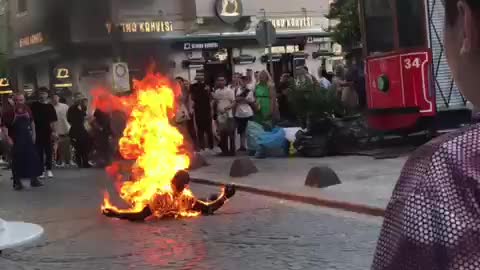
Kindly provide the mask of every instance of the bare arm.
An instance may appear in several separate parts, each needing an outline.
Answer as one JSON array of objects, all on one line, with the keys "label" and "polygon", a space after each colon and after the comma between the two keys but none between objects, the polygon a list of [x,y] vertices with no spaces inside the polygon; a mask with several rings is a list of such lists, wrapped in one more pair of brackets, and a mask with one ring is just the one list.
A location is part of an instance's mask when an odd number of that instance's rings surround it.
[{"label": "bare arm", "polygon": [[271,112],[272,116],[276,115],[277,111],[277,96],[274,85],[273,84],[269,86],[270,97],[271,108]]},{"label": "bare arm", "polygon": [[6,139],[9,144],[13,144],[13,139],[9,136],[8,129],[7,127],[3,126],[2,127],[2,132],[5,139]]}]

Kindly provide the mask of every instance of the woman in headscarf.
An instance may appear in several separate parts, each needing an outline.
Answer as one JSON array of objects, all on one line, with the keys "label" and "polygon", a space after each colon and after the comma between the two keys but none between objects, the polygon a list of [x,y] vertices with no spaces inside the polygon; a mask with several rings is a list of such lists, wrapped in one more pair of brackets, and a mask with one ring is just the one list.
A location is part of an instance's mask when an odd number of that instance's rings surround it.
[{"label": "woman in headscarf", "polygon": [[[376,251],[372,269],[377,270],[445,270],[480,269],[480,125],[473,125],[435,139],[414,152],[405,165],[393,193],[385,214],[385,219]],[[475,106],[480,106],[480,92],[478,84],[478,74],[480,70],[480,0],[444,0],[446,19],[444,35],[445,39],[445,51],[448,63],[454,79],[464,95]]]}]

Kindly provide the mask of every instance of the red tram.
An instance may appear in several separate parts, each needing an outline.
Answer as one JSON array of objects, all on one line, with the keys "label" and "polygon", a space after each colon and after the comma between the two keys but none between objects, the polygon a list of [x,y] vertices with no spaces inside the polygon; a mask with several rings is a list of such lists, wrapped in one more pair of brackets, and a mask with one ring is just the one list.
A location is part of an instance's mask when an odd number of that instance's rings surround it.
[{"label": "red tram", "polygon": [[454,82],[447,64],[443,46],[444,5],[442,0],[359,0],[363,49],[363,53],[365,57],[366,91],[368,108],[368,123],[372,129],[384,132],[419,128],[419,123],[428,123],[428,129],[436,125],[441,114],[453,116],[455,124],[460,124],[460,115],[467,115],[466,100],[460,92]]}]

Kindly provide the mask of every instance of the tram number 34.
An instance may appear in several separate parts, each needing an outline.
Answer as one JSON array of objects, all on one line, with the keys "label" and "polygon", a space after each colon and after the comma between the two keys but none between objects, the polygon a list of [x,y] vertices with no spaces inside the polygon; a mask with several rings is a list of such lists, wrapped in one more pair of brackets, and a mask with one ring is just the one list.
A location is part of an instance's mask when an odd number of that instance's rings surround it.
[{"label": "tram number 34", "polygon": [[414,58],[405,58],[404,61],[404,68],[407,69],[415,68],[419,68],[421,67],[420,58],[418,57]]}]

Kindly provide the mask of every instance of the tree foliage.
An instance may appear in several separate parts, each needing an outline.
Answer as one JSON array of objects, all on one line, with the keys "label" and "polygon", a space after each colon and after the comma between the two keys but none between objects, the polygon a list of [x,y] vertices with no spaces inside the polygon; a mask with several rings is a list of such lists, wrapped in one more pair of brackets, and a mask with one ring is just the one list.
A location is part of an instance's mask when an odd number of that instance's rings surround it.
[{"label": "tree foliage", "polygon": [[327,17],[332,20],[336,20],[339,22],[337,25],[333,26],[331,30],[333,34],[334,41],[340,44],[345,48],[353,48],[360,44],[361,39],[360,24],[359,16],[358,11],[358,0],[337,0],[331,4],[329,13]]},{"label": "tree foliage", "polygon": [[345,109],[341,102],[337,97],[335,92],[331,89],[323,89],[316,80],[310,80],[295,81],[291,80],[288,95],[289,107],[303,126],[308,126],[308,123],[312,121],[340,117],[344,115]]}]

